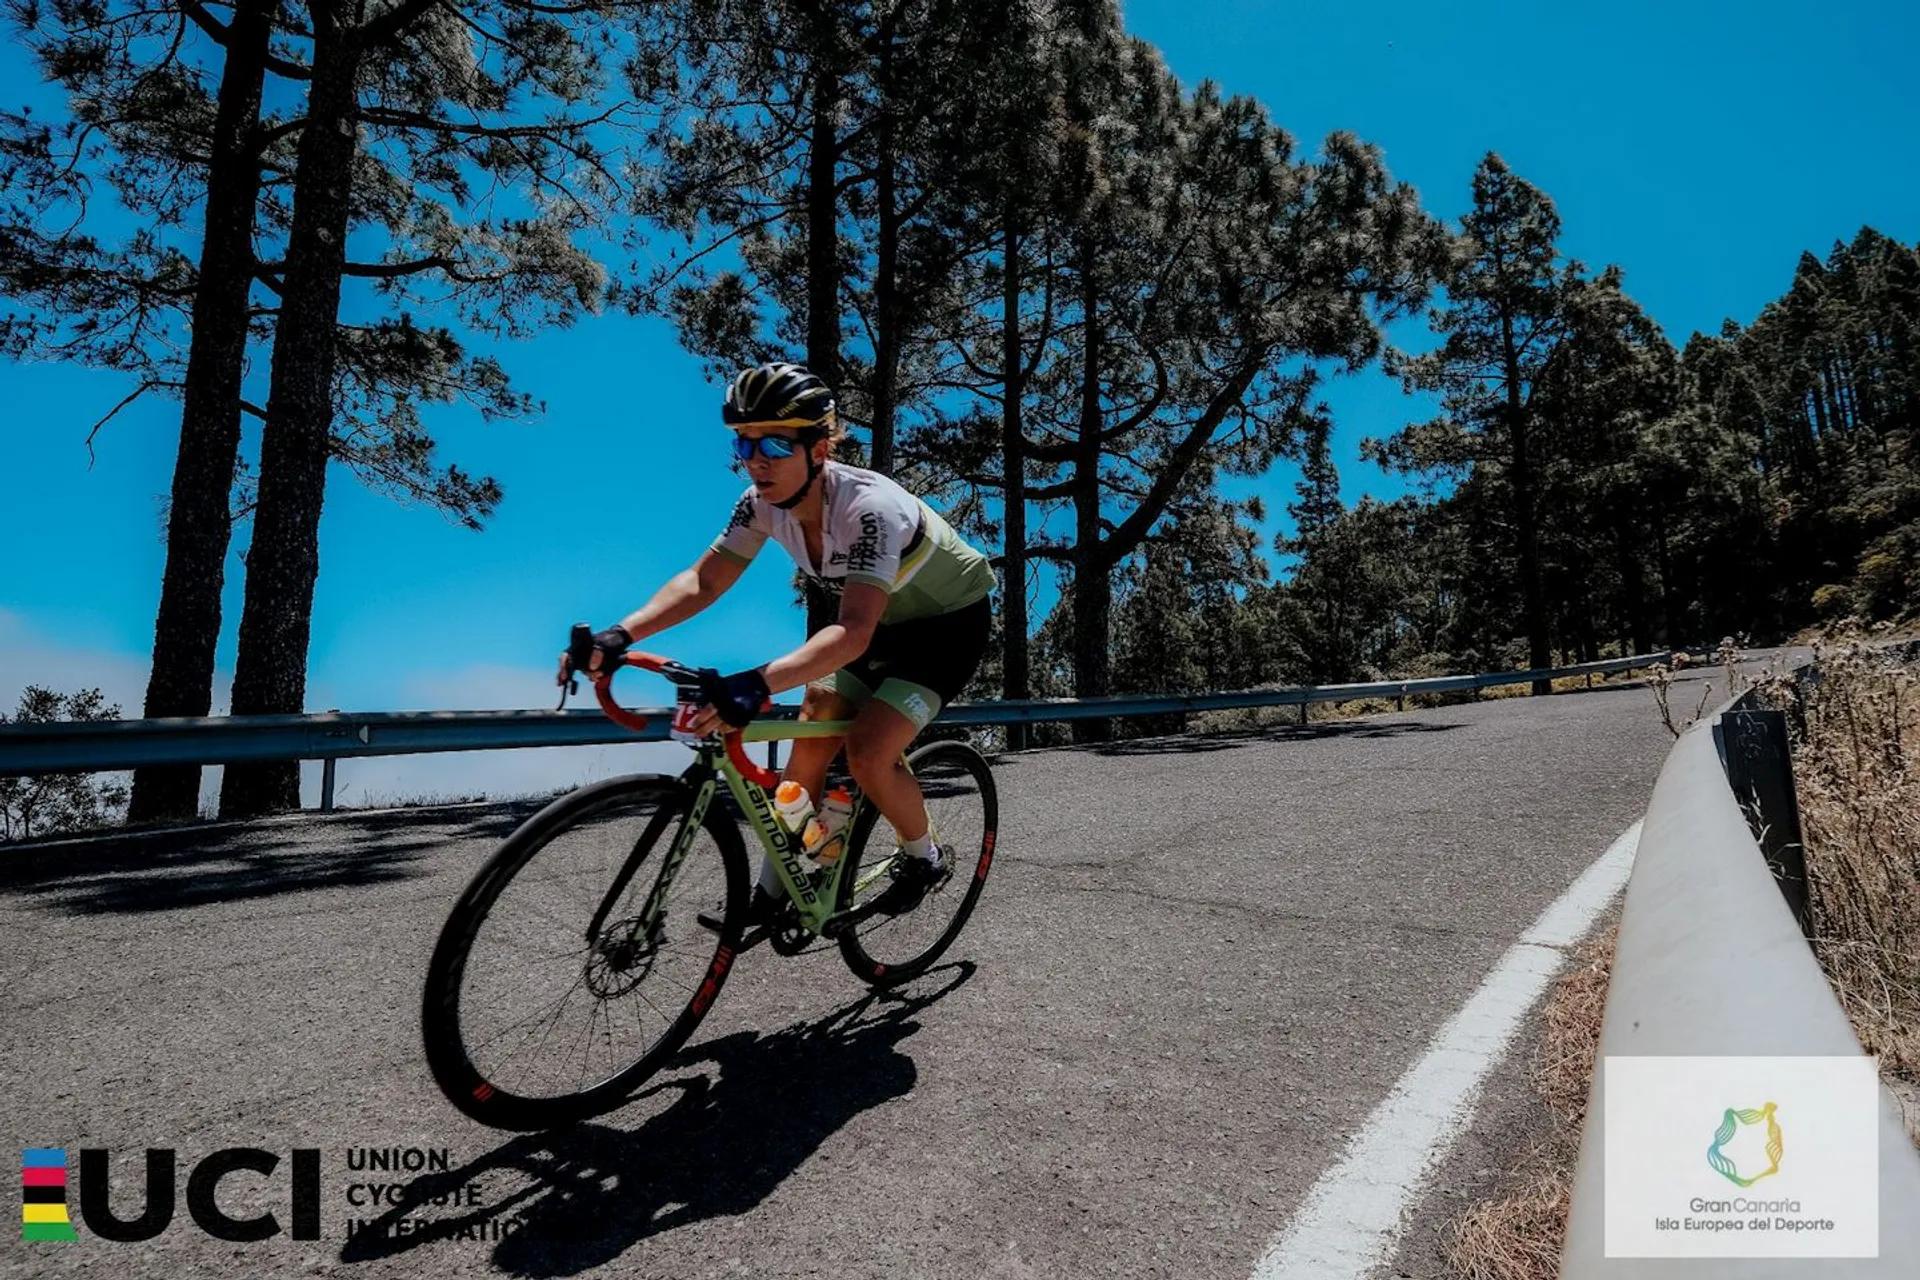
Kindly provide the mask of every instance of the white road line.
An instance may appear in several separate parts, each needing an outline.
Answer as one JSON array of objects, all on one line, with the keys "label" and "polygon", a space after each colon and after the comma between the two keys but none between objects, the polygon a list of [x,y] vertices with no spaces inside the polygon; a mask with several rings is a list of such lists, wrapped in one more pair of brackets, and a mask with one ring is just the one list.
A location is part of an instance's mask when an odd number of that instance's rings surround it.
[{"label": "white road line", "polygon": [[1440,1029],[1419,1060],[1401,1077],[1336,1163],[1311,1188],[1297,1213],[1254,1266],[1253,1280],[1362,1280],[1386,1259],[1400,1232],[1401,1221],[1424,1177],[1467,1124],[1484,1076],[1502,1055],[1512,1035],[1564,961],[1564,949],[1580,939],[1627,880],[1641,827],[1637,821],[1579,876],[1503,956],[1469,1000]]}]

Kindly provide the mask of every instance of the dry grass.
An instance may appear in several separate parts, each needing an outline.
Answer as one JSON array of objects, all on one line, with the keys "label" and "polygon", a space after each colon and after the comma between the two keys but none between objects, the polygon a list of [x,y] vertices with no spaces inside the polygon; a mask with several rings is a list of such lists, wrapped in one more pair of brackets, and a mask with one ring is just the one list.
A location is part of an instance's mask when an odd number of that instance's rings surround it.
[{"label": "dry grass", "polygon": [[1787,711],[1792,728],[1795,782],[1801,813],[1816,954],[1866,1050],[1880,1056],[1884,1072],[1920,1086],[1920,669],[1854,642],[1815,647],[1819,680],[1800,684],[1779,676],[1763,683],[1762,697]]},{"label": "dry grass", "polygon": [[1584,1119],[1598,1048],[1601,1026],[1617,938],[1617,929],[1612,929],[1578,950],[1572,968],[1558,980],[1543,1013],[1543,1030],[1534,1060],[1533,1080],[1536,1090],[1556,1115],[1577,1133]]},{"label": "dry grass", "polygon": [[1570,970],[1557,981],[1543,1013],[1541,1034],[1533,1062],[1532,1084],[1556,1117],[1553,1135],[1523,1158],[1495,1196],[1468,1208],[1455,1226],[1446,1252],[1451,1270],[1468,1280],[1550,1280],[1557,1275],[1571,1201],[1572,1177],[1598,1049],[1599,1036],[1617,931],[1613,929],[1579,949]]},{"label": "dry grass", "polygon": [[[1662,723],[1672,736],[1677,738],[1705,713],[1715,687],[1712,681],[1704,682],[1698,703],[1690,713],[1680,712],[1676,723],[1676,711],[1672,699],[1675,686],[1672,677],[1672,671],[1683,669],[1682,654],[1676,654],[1673,669],[1658,664],[1650,669],[1647,679],[1648,687],[1654,698]],[[1729,687],[1731,687],[1732,673],[1729,667]]]},{"label": "dry grass", "polygon": [[[1480,692],[1481,699],[1492,700],[1531,696],[1532,683],[1519,683],[1488,688]],[[1592,687],[1614,684],[1631,683],[1645,678],[1643,671],[1597,674],[1592,677]],[[1583,675],[1557,677],[1550,682],[1553,693],[1573,692],[1589,687],[1588,678]],[[1472,695],[1464,695],[1471,701]]]},{"label": "dry grass", "polygon": [[[1187,732],[1195,734],[1241,732],[1300,724],[1300,713],[1297,706],[1192,713],[1188,719]],[[1308,723],[1327,723],[1400,712],[1401,708],[1396,696],[1383,696],[1308,705]],[[1559,677],[1552,681],[1553,693],[1565,693],[1611,685],[1633,684],[1646,678],[1642,671],[1594,675],[1590,686],[1586,676]],[[1405,710],[1431,709],[1476,701],[1476,694],[1471,690],[1438,694],[1411,693],[1405,700]],[[1529,682],[1483,689],[1477,698],[1487,700],[1524,697],[1532,694]]]},{"label": "dry grass", "polygon": [[1448,1252],[1448,1263],[1455,1273],[1469,1280],[1551,1280],[1559,1274],[1560,1254],[1571,1203],[1571,1161],[1556,1142],[1535,1150],[1518,1166],[1512,1190],[1468,1208],[1457,1225]]}]

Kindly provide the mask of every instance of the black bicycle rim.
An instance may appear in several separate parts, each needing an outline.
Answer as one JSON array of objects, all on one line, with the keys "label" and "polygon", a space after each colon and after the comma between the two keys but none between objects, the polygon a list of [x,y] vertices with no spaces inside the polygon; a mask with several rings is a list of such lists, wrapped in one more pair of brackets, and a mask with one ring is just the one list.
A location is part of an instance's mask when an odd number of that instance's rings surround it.
[{"label": "black bicycle rim", "polygon": [[[478,872],[449,915],[430,961],[423,1001],[423,1031],[428,1062],[438,1084],[457,1108],[480,1122],[507,1129],[540,1129],[612,1109],[679,1050],[712,1005],[737,956],[747,892],[746,860],[738,832],[719,805],[710,806],[690,853],[674,879],[662,924],[651,937],[637,938],[633,923],[658,882],[658,869],[693,800],[693,789],[678,779],[644,775],[610,780],[564,796],[526,821]],[[578,1088],[532,1090],[499,1060],[526,1051],[538,1032],[543,1051],[554,1026],[587,1006]],[[728,906],[719,934],[700,928],[691,917],[723,893]],[[638,858],[617,904],[609,901],[608,890],[632,856]],[[512,1022],[522,987],[530,991],[531,1015]],[[659,998],[646,991],[644,1009],[633,996],[658,978]],[[590,944],[584,927],[597,917],[603,926]],[[634,842],[647,830],[655,834],[649,846],[634,849]],[[569,985],[563,981],[570,962],[577,971]],[[662,807],[672,813],[669,821],[656,822]]]},{"label": "black bicycle rim", "polygon": [[892,986],[922,973],[952,945],[973,911],[991,866],[997,833],[997,794],[989,767],[980,753],[965,743],[944,741],[927,744],[909,754],[908,760],[921,784],[935,832],[950,860],[951,875],[910,912],[891,918],[870,910],[875,893],[886,888],[884,875],[863,891],[857,888],[864,866],[870,870],[894,855],[889,834],[880,848],[873,845],[875,830],[890,831],[872,807],[864,808],[851,834],[836,910],[853,913],[849,928],[838,938],[844,960],[857,977],[877,986]]}]

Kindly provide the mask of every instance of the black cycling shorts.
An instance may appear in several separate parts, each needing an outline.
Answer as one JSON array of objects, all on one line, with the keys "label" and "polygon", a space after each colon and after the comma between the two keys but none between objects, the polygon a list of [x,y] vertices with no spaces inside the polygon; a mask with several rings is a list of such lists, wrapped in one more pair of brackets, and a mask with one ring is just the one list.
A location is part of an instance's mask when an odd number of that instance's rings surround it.
[{"label": "black cycling shorts", "polygon": [[[859,707],[876,699],[894,708],[921,730],[964,689],[978,668],[989,643],[991,623],[990,596],[948,613],[876,627],[868,648],[860,658],[813,684],[843,696]],[[809,601],[807,634],[811,635],[835,619]]]}]

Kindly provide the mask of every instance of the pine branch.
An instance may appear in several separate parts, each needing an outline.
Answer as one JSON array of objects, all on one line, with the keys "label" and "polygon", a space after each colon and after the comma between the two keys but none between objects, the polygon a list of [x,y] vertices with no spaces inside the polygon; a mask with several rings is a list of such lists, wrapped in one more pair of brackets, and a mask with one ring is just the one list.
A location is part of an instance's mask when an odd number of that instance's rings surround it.
[{"label": "pine branch", "polygon": [[378,15],[353,30],[354,38],[363,46],[385,43],[401,34],[441,0],[404,0],[401,4]]},{"label": "pine branch", "polygon": [[466,137],[482,137],[504,139],[527,138],[546,138],[582,132],[591,127],[603,123],[635,105],[623,100],[598,115],[577,120],[561,120],[532,125],[486,125],[479,122],[459,122],[434,118],[423,113],[386,106],[366,106],[358,114],[362,120],[372,123]]},{"label": "pine branch", "polygon": [[[214,18],[198,0],[180,0],[179,10],[223,50],[229,47],[230,27]],[[266,67],[285,78],[299,80],[311,80],[310,68],[267,53],[264,58]]]},{"label": "pine branch", "polygon": [[93,466],[96,459],[93,447],[93,442],[99,431],[124,409],[150,390],[163,387],[176,388],[183,384],[175,381],[150,379],[145,380],[92,426],[85,440],[85,445],[89,455],[89,470]]}]

